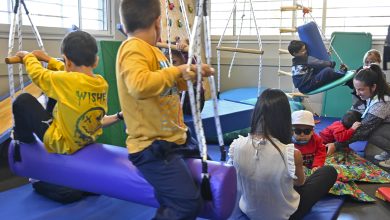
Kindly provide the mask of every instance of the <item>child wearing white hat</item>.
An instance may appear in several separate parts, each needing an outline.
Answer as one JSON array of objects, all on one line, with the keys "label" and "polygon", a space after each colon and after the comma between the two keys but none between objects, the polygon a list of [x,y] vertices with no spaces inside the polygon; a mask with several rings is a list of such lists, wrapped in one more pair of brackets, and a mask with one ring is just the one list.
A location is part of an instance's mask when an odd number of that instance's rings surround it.
[{"label": "child wearing white hat", "polygon": [[314,128],[315,124],[313,115],[311,112],[304,110],[300,110],[292,113],[292,121],[293,135],[292,140],[296,148],[300,150],[302,154],[304,167],[305,166],[310,169],[316,169],[323,166],[325,162],[326,156],[326,148],[321,137],[314,132]]}]

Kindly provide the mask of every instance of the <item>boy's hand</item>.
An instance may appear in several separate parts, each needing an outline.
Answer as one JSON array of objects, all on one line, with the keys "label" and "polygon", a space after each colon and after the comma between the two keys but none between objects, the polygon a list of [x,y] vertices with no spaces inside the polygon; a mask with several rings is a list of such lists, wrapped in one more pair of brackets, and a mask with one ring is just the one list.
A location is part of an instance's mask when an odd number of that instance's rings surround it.
[{"label": "boy's hand", "polygon": [[188,45],[184,43],[177,42],[176,45],[178,51],[182,51],[183,50],[187,47],[188,47]]},{"label": "boy's hand", "polygon": [[361,122],[354,122],[354,123],[351,128],[354,130],[355,130],[359,127],[361,126]]},{"label": "boy's hand", "polygon": [[[197,69],[196,65],[190,65],[190,67],[187,66],[189,65],[184,64],[183,65],[177,66],[180,70],[184,79],[187,80],[194,80],[196,77]],[[213,74],[215,70],[210,66],[206,64],[202,64],[201,67],[201,73],[203,77],[207,77],[213,75]]]},{"label": "boy's hand", "polygon": [[326,145],[327,149],[327,155],[332,155],[336,150],[335,144],[333,143],[329,143]]},{"label": "boy's hand", "polygon": [[348,69],[347,65],[343,64],[340,64],[340,68],[339,69],[344,72],[347,72],[348,70]]},{"label": "boy's hand", "polygon": [[32,51],[32,53],[38,60],[46,62],[50,62],[48,61],[52,58],[49,56],[48,55],[48,54],[41,50],[36,50]]},{"label": "boy's hand", "polygon": [[22,60],[24,57],[25,56],[30,52],[26,51],[18,51],[16,54],[16,56],[20,57]]},{"label": "boy's hand", "polygon": [[[206,64],[201,64],[201,73],[203,77],[207,77],[213,75],[213,74],[215,70],[210,66]],[[197,66],[195,65],[191,65],[190,68],[191,71],[197,72]]]},{"label": "boy's hand", "polygon": [[182,75],[185,80],[189,80],[194,81],[196,78],[196,73],[192,71],[186,71],[186,69],[183,73],[182,71]]}]

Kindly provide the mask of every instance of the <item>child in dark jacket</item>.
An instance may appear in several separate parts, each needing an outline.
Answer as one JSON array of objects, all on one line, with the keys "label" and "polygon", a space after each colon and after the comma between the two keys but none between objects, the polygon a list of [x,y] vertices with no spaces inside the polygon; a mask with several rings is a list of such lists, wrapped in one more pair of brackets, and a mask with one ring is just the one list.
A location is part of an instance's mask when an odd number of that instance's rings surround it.
[{"label": "child in dark jacket", "polygon": [[361,122],[361,113],[357,112],[358,111],[349,110],[342,118],[342,119],[335,122],[330,125],[320,132],[319,134],[323,140],[325,145],[326,144],[336,142],[344,142],[350,139],[351,137],[354,133],[357,128],[361,125],[360,120]]},{"label": "child in dark jacket", "polygon": [[307,54],[307,47],[305,43],[297,40],[294,40],[289,43],[288,50],[293,57],[292,62],[292,76],[294,85],[299,91],[303,93],[307,93],[336,80],[344,76],[347,71],[346,65],[342,64],[340,66],[340,70],[335,72],[334,68],[336,63],[333,61],[327,61],[318,59]]}]

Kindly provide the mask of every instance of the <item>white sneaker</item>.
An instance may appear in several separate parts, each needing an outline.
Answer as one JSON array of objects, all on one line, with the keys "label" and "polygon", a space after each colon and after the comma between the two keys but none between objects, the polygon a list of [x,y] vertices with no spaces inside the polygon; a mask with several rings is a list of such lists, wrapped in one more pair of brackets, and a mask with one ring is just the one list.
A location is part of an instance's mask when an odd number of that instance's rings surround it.
[{"label": "white sneaker", "polygon": [[390,159],[387,159],[387,160],[379,162],[379,165],[386,168],[390,168]]},{"label": "white sneaker", "polygon": [[382,152],[381,154],[377,155],[374,156],[375,159],[379,161],[383,161],[389,159],[390,159],[390,154],[386,152]]},{"label": "white sneaker", "polygon": [[30,178],[29,178],[29,182],[31,183],[35,183],[41,181],[36,179]]}]

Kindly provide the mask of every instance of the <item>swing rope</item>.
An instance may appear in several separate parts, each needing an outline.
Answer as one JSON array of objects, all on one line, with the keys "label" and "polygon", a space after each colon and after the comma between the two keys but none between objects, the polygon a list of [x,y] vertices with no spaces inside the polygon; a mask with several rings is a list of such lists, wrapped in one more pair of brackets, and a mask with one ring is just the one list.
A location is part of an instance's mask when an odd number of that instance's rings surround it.
[{"label": "swing rope", "polygon": [[259,50],[255,50],[240,48],[238,48],[238,44],[239,44],[242,31],[246,8],[247,0],[243,1],[243,10],[242,8],[243,13],[241,17],[240,27],[235,45],[236,46],[232,48],[228,47],[221,47],[222,41],[231,18],[234,12],[237,8],[237,0],[235,0],[233,4],[234,4],[228,20],[217,46],[217,54],[218,76],[218,96],[219,98],[220,88],[221,66],[220,61],[221,57],[220,50],[230,51],[234,53],[233,54],[230,64],[228,72],[228,77],[230,78],[237,52],[259,54],[259,59],[258,82],[258,96],[260,95],[261,89],[262,67],[262,56],[263,54],[262,41],[260,36],[256,18],[254,11],[252,0],[249,0],[250,11],[250,15],[253,20],[256,31],[257,41]]},{"label": "swing rope", "polygon": [[165,0],[165,7],[167,30],[167,40],[168,48],[169,60],[171,64],[172,62],[172,56],[171,43],[171,39],[170,41],[171,37],[170,35],[171,31],[171,28],[169,18],[168,7],[169,3],[168,0]]},{"label": "swing rope", "polygon": [[[206,200],[210,200],[212,199],[208,169],[207,160],[207,147],[201,118],[200,111],[195,102],[195,97],[191,80],[187,80],[187,84],[188,88],[192,114],[194,123],[195,131],[197,136],[202,159],[202,180],[201,187],[202,197]],[[188,71],[190,70],[190,66],[194,58],[196,58],[197,68],[198,81],[202,79],[201,72],[201,49],[200,51],[201,43],[201,25],[203,17],[203,7],[205,0],[199,0],[197,6],[197,14],[194,20],[194,23],[190,40],[189,57],[187,64],[188,66]]]},{"label": "swing rope", "polygon": [[[316,21],[312,15],[311,13],[307,13],[315,24],[316,24],[319,31],[321,35],[325,42],[329,44],[328,51],[334,52],[337,58],[340,62],[340,63],[344,63],[342,59],[341,58],[338,53],[332,45],[332,44],[334,37],[332,37],[330,41],[327,38],[321,29],[318,25]],[[330,49],[332,50],[329,50]]]},{"label": "swing rope", "polygon": [[[210,76],[208,77],[210,88],[210,92],[212,96],[214,115],[214,119],[217,132],[218,141],[221,155],[220,161],[226,161],[226,152],[221,125],[220,120],[218,106],[218,99],[216,93],[215,81],[214,76]],[[211,48],[211,43],[210,22],[207,9],[207,3],[206,0],[203,6],[204,20],[203,19],[204,25],[204,31],[205,51],[206,61],[208,65],[211,65],[211,59],[212,55]]]}]

